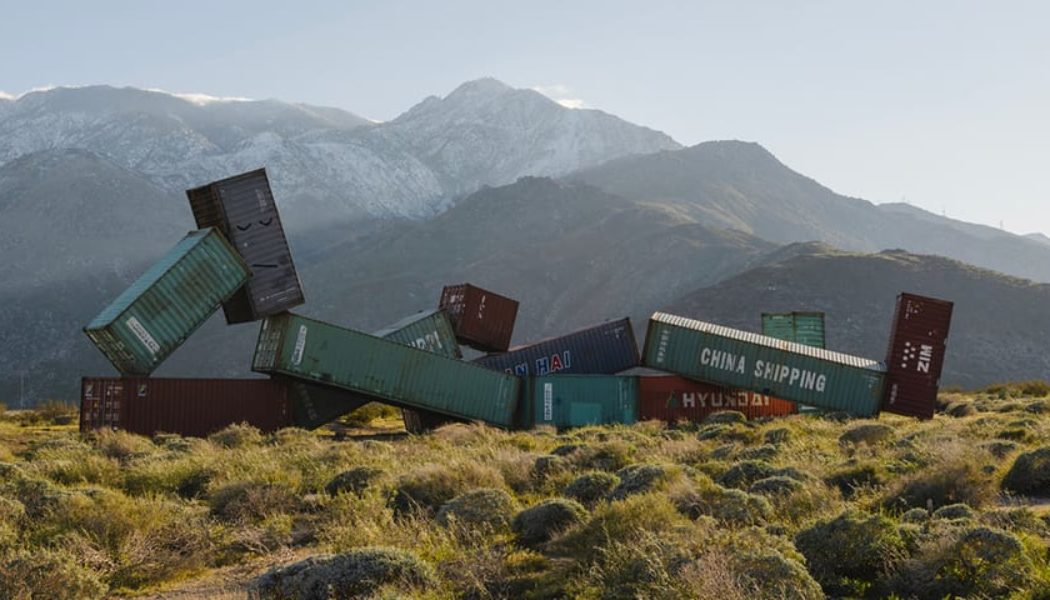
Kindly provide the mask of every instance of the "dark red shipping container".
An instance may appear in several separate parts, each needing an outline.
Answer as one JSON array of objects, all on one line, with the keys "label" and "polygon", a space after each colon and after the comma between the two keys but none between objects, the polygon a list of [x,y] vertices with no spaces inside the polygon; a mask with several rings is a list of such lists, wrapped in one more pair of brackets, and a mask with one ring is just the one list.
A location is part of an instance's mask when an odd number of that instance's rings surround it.
[{"label": "dark red shipping container", "polygon": [[886,362],[887,370],[885,392],[881,407],[881,411],[922,418],[933,418],[953,308],[952,302],[905,293],[898,296]]},{"label": "dark red shipping container", "polygon": [[452,323],[458,342],[489,353],[506,351],[510,344],[519,304],[514,300],[469,284],[444,286],[438,308],[446,311]]},{"label": "dark red shipping container", "polygon": [[696,381],[677,376],[639,376],[639,420],[660,420],[671,424],[678,421],[701,422],[709,415],[717,411],[732,410],[742,412],[749,418],[792,415],[797,413],[796,403],[749,391],[725,387]]},{"label": "dark red shipping container", "polygon": [[80,423],[81,432],[104,428],[119,429],[147,436],[160,432],[174,433],[185,436],[204,437],[231,424],[245,422],[265,432],[270,432],[291,425],[287,386],[279,381],[267,379],[175,379],[153,378],[84,377],[82,381]]}]

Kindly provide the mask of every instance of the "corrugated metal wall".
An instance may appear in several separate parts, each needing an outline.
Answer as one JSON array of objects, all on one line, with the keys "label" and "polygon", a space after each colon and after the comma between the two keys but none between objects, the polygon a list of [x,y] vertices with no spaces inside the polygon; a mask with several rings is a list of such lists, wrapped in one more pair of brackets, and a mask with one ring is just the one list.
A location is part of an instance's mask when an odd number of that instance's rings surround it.
[{"label": "corrugated metal wall", "polygon": [[478,365],[516,375],[581,374],[612,374],[638,366],[639,362],[638,349],[629,319],[625,318],[580,330],[567,335],[548,339],[529,345],[515,348],[506,353],[485,356],[473,361]]}]

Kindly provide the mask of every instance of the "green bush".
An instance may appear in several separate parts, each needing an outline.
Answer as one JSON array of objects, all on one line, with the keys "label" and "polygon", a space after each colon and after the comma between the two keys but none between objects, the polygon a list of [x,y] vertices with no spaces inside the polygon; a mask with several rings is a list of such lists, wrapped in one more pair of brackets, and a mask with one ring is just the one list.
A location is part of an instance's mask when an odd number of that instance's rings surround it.
[{"label": "green bush", "polygon": [[277,484],[253,482],[232,482],[219,487],[210,494],[209,503],[211,514],[229,522],[251,522],[260,521],[272,515],[294,513],[300,506],[300,500],[290,489]]},{"label": "green bush", "polygon": [[212,434],[208,438],[209,441],[217,445],[227,448],[241,448],[260,445],[263,440],[263,436],[259,429],[246,423],[241,423],[237,424],[232,424],[221,430]]},{"label": "green bush", "polygon": [[959,418],[970,416],[977,414],[978,410],[972,402],[952,402],[944,412],[949,416]]},{"label": "green bush", "polygon": [[600,471],[596,471],[582,474],[570,483],[563,492],[565,496],[576,500],[585,506],[592,507],[600,501],[606,498],[620,483],[619,477],[611,473]]},{"label": "green bush", "polygon": [[846,445],[852,445],[856,446],[861,444],[876,445],[888,441],[893,437],[894,429],[887,425],[879,423],[868,423],[855,426],[844,432],[839,438],[840,443]]},{"label": "green bush", "polygon": [[819,600],[825,597],[820,585],[799,561],[788,558],[770,548],[737,553],[733,558],[734,568],[746,586],[757,591],[756,597],[787,600]]},{"label": "green bush", "polygon": [[630,464],[635,450],[629,445],[621,440],[614,440],[581,447],[575,452],[573,457],[576,464],[581,468],[608,471],[616,471]]},{"label": "green bush", "polygon": [[1019,447],[1018,443],[1008,441],[992,441],[980,445],[995,457],[999,459],[1005,458],[1017,450]]},{"label": "green bush", "polygon": [[811,574],[829,595],[840,596],[864,595],[871,585],[891,572],[895,564],[903,558],[907,548],[894,522],[885,517],[858,512],[846,512],[832,520],[820,522],[800,532],[795,538],[795,545],[805,557]]},{"label": "green bush", "polygon": [[68,550],[35,549],[21,551],[5,556],[0,556],[0,598],[11,599],[87,600],[105,597],[109,589],[96,571],[85,566]]},{"label": "green bush", "polygon": [[564,472],[569,470],[570,466],[569,462],[561,456],[552,454],[537,457],[533,463],[532,476],[536,481],[546,481],[550,476]]},{"label": "green bush", "polygon": [[886,476],[881,466],[873,463],[861,463],[851,465],[836,471],[825,478],[825,483],[839,489],[843,496],[847,498],[853,497],[857,491],[869,488],[875,488],[885,484]]},{"label": "green bush", "polygon": [[693,519],[697,519],[703,516],[709,516],[724,524],[735,526],[758,525],[767,522],[773,515],[772,506],[766,498],[736,489],[728,489],[717,485],[708,484],[695,488],[686,488],[677,490],[672,495],[672,499],[679,512]]},{"label": "green bush", "polygon": [[707,416],[702,423],[707,424],[729,424],[746,423],[747,419],[745,415],[740,411],[728,410],[723,410],[721,411],[716,411]]},{"label": "green bush", "polygon": [[717,480],[721,486],[743,489],[748,487],[757,480],[769,477],[774,474],[775,468],[767,462],[759,460],[747,460],[736,463]]},{"label": "green bush", "polygon": [[967,504],[958,503],[949,505],[943,506],[934,511],[932,518],[948,520],[971,519],[977,518],[974,510]]},{"label": "green bush", "polygon": [[592,514],[591,518],[580,526],[571,529],[563,536],[554,541],[556,552],[572,557],[586,565],[594,563],[610,545],[618,541],[633,540],[648,533],[663,538],[670,544],[693,529],[690,522],[677,512],[664,494],[644,494],[629,497],[625,500],[599,506]]},{"label": "green bush", "polygon": [[1043,447],[1033,451],[1021,454],[1014,461],[1002,482],[1002,489],[1019,494],[1045,496],[1050,495],[1050,447]]},{"label": "green bush", "polygon": [[747,492],[763,496],[780,496],[789,495],[802,489],[805,486],[797,480],[789,477],[781,476],[771,476],[757,481],[751,485]]},{"label": "green bush", "polygon": [[259,600],[321,600],[370,597],[382,588],[394,587],[402,591],[419,590],[434,583],[435,577],[431,568],[412,554],[398,549],[373,547],[368,547],[337,555],[312,557],[296,563],[274,569],[257,578],[252,585],[250,596]]},{"label": "green bush", "polygon": [[915,507],[928,507],[931,503],[934,509],[952,504],[963,503],[978,508],[990,502],[996,495],[996,483],[993,475],[985,472],[974,458],[966,456],[955,457],[903,478],[885,498],[884,505],[888,508],[901,511]]},{"label": "green bush", "polygon": [[501,475],[493,469],[472,463],[458,463],[450,465],[426,465],[401,476],[396,485],[392,505],[396,515],[406,515],[419,510],[432,515],[444,504],[455,497],[471,489],[500,487],[504,483]]},{"label": "green bush", "polygon": [[443,525],[500,532],[507,530],[517,509],[517,502],[506,492],[500,489],[477,489],[458,496],[443,505],[436,515],[437,521]]},{"label": "green bush", "polygon": [[921,524],[927,522],[930,518],[930,512],[923,508],[913,508],[908,510],[900,516],[903,523],[914,524]]},{"label": "green bush", "polygon": [[779,451],[775,445],[769,444],[744,449],[738,454],[738,458],[742,460],[769,460],[775,457]]},{"label": "green bush", "polygon": [[614,500],[620,500],[632,494],[646,493],[657,490],[676,478],[682,476],[681,468],[671,465],[647,464],[626,466],[615,474],[620,478],[620,484],[609,493],[609,499]]},{"label": "green bush", "polygon": [[383,404],[371,402],[353,411],[343,419],[347,425],[355,427],[366,427],[372,424],[373,421],[380,419],[395,419],[399,417],[400,413],[399,409]]},{"label": "green bush", "polygon": [[763,437],[764,443],[777,445],[789,442],[792,438],[793,435],[791,429],[784,427],[777,427],[768,430],[764,433]]},{"label": "green bush", "polygon": [[374,482],[386,473],[383,469],[370,466],[359,466],[340,473],[331,479],[325,486],[326,493],[333,496],[347,492],[359,495],[369,488]]},{"label": "green bush", "polygon": [[512,529],[516,536],[519,543],[527,547],[532,547],[547,542],[556,534],[566,530],[584,520],[587,513],[583,506],[574,500],[559,498],[551,498],[520,512],[516,515],[512,523]]}]

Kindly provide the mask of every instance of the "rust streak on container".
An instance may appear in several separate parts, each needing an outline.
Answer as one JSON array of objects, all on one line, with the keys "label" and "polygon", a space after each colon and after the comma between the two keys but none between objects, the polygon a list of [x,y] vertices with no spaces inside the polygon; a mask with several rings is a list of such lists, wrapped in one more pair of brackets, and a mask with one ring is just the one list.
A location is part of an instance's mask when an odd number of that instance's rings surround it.
[{"label": "rust streak on container", "polygon": [[514,300],[469,284],[444,286],[438,307],[447,312],[452,322],[458,341],[479,350],[490,352],[499,352],[506,351],[510,344],[519,304]]}]

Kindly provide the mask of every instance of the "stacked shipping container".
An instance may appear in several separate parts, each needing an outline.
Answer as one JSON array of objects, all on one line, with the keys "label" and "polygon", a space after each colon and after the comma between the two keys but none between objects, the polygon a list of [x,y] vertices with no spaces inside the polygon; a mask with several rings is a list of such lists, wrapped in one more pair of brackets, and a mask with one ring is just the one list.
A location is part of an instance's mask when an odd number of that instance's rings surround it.
[{"label": "stacked shipping container", "polygon": [[893,325],[886,361],[887,367],[887,391],[881,408],[887,412],[930,419],[933,415],[954,303],[906,293],[898,296]]},{"label": "stacked shipping container", "polygon": [[459,341],[478,350],[500,352],[505,351],[510,345],[519,302],[469,284],[445,286],[442,292],[438,307],[448,313]]}]

